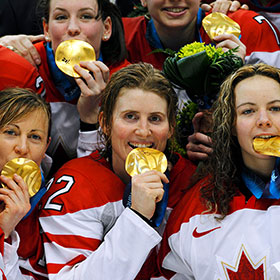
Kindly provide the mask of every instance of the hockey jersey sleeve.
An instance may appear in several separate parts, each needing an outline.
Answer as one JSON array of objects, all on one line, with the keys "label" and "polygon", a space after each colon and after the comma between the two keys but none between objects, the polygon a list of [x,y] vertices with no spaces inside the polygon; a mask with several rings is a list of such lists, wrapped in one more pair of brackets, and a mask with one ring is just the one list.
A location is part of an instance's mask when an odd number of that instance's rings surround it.
[{"label": "hockey jersey sleeve", "polygon": [[251,56],[246,57],[246,64],[267,63],[266,64],[276,67],[280,68],[280,47],[279,50],[274,52],[266,53],[268,52],[255,52],[250,55]]},{"label": "hockey jersey sleeve", "polygon": [[92,151],[93,151],[100,147],[101,143],[99,134],[98,130],[88,131],[83,131],[79,130],[79,135],[77,147],[77,157],[81,157],[86,156],[92,153]]},{"label": "hockey jersey sleeve", "polygon": [[10,237],[11,241],[10,243],[5,242],[4,237],[4,233],[0,227],[0,280],[23,280],[25,279],[23,275],[21,273],[19,266],[17,250],[20,242],[19,237],[16,231],[12,232]]},{"label": "hockey jersey sleeve", "polygon": [[[43,231],[46,263],[50,280],[62,279],[66,280],[109,279],[134,279],[140,269],[151,249],[161,241],[160,235],[136,214],[128,208],[124,209],[121,201],[124,188],[123,184],[113,172],[106,168],[99,168],[96,163],[88,164],[88,159],[82,158],[69,163],[62,167],[51,181],[51,185],[46,199],[43,203],[43,209],[40,217],[40,221]],[[81,172],[81,165],[85,169]]]}]

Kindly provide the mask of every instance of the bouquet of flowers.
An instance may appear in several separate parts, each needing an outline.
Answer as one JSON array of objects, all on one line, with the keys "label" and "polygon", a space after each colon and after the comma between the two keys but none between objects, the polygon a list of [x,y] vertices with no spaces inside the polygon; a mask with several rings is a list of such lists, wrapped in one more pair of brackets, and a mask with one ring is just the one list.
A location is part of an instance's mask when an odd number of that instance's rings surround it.
[{"label": "bouquet of flowers", "polygon": [[184,106],[177,116],[177,128],[178,134],[175,141],[171,145],[172,149],[184,155],[185,155],[187,141],[187,137],[193,133],[192,128],[192,119],[196,112],[200,110],[206,110],[205,119],[205,129],[204,133],[211,131],[211,107],[213,103],[217,98],[221,85],[228,75],[235,71],[243,65],[242,59],[234,54],[235,49],[225,52],[220,48],[216,48],[211,45],[205,45],[204,43],[194,42],[183,47],[177,52],[168,49],[163,51],[169,55],[165,61],[163,67],[163,71],[166,77],[173,83],[179,87],[185,89],[192,102],[183,104]]},{"label": "bouquet of flowers", "polygon": [[242,59],[234,54],[235,49],[225,52],[220,48],[216,48],[211,45],[205,45],[205,43],[193,42],[195,43],[188,44],[184,46],[177,52],[166,50],[165,52],[169,54],[163,65],[163,71],[168,79],[176,85],[186,90],[191,100],[201,106],[199,107],[211,107],[212,103],[216,100],[221,84],[227,76],[243,65]]}]

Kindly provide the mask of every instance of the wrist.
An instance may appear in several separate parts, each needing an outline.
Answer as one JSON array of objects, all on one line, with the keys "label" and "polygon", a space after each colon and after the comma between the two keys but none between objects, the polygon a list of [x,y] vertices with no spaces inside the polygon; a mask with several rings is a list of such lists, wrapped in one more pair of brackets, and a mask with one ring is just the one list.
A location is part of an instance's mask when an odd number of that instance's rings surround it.
[{"label": "wrist", "polygon": [[142,214],[130,207],[131,210],[135,213],[143,220],[148,224],[151,226],[152,226],[152,221],[146,217],[142,215]]},{"label": "wrist", "polygon": [[98,122],[94,123],[89,123],[85,122],[80,119],[80,130],[83,131],[90,131],[97,130],[99,126],[99,123]]}]

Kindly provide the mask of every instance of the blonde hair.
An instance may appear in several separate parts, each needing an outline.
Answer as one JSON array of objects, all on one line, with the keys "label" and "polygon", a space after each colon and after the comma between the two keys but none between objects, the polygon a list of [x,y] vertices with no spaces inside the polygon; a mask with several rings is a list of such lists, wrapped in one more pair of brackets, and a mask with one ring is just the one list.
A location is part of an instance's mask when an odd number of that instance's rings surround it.
[{"label": "blonde hair", "polygon": [[51,111],[50,106],[41,96],[37,94],[33,91],[29,89],[17,88],[8,88],[0,91],[0,129],[7,125],[16,120],[20,119],[31,112],[40,109],[45,112],[47,117],[49,126],[48,129],[48,139],[50,135],[51,121]]}]

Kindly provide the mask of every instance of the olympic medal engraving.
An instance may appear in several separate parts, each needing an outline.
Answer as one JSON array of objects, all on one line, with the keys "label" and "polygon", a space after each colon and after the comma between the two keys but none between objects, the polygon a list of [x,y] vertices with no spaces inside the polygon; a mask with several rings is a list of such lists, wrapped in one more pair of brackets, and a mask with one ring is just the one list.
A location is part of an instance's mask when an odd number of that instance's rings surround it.
[{"label": "olympic medal engraving", "polygon": [[[78,66],[81,61],[95,61],[96,57],[94,49],[90,44],[84,41],[80,40],[66,40],[59,44],[59,45],[56,50],[55,55],[55,60],[56,64],[61,71],[68,75],[77,78],[81,76],[73,69],[74,65],[78,64]],[[87,69],[84,70],[88,71]]]}]

